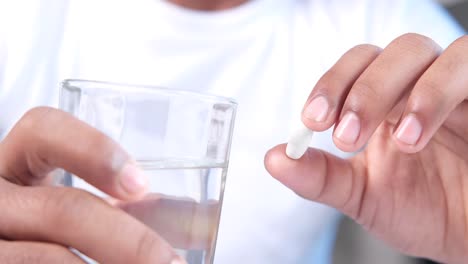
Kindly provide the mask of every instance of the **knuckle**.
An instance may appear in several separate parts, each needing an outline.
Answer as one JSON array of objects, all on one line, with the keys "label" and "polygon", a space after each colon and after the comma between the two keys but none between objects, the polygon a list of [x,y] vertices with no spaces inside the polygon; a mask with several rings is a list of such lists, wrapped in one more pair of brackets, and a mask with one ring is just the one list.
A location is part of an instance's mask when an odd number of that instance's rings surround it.
[{"label": "knuckle", "polygon": [[466,69],[466,65],[468,64],[468,56],[466,51],[468,50],[468,35],[464,35],[453,42],[448,48],[446,54],[450,54],[451,55],[445,57],[445,67],[447,70],[452,72],[458,70],[462,69]]},{"label": "knuckle", "polygon": [[442,86],[435,80],[426,78],[421,80],[417,83],[418,88],[414,90],[420,92],[410,98],[414,100],[415,96],[419,97],[418,100],[421,98],[426,98],[430,101],[434,100],[435,99],[440,100],[440,99],[445,97],[444,92]]},{"label": "knuckle", "polygon": [[466,50],[467,47],[468,49],[468,35],[464,35],[462,36],[456,40],[455,40],[454,44],[457,46],[460,46]]},{"label": "knuckle", "polygon": [[137,248],[136,252],[139,257],[143,256],[148,252],[152,252],[157,246],[157,241],[154,235],[148,231],[144,231],[142,235],[138,238],[138,240],[137,245],[136,243]]},{"label": "knuckle", "polygon": [[415,54],[429,54],[433,56],[440,53],[441,48],[435,41],[428,37],[415,33],[407,33],[395,39],[393,42],[394,45],[401,47]]},{"label": "knuckle", "polygon": [[384,87],[383,88],[383,83],[376,80],[372,80],[372,78],[361,78],[360,80],[356,81],[351,90],[346,101],[346,102],[354,111],[358,111],[368,103],[371,102],[382,102],[382,94],[378,91],[383,91]]},{"label": "knuckle", "polygon": [[47,135],[46,131],[52,127],[49,123],[51,119],[50,117],[55,115],[58,110],[48,107],[37,107],[31,109],[27,111],[17,123],[10,134],[11,135],[15,135],[15,138],[23,142],[31,142],[40,141],[44,139]]},{"label": "knuckle", "polygon": [[42,213],[46,218],[46,226],[53,228],[60,226],[68,226],[71,228],[79,223],[75,217],[77,215],[88,215],[91,207],[89,204],[95,202],[96,198],[86,191],[77,189],[64,187],[60,188],[50,188],[48,187],[44,189],[44,193],[40,209]]},{"label": "knuckle", "polygon": [[55,112],[55,109],[48,107],[36,107],[27,111],[23,116],[18,123],[23,128],[27,130],[27,131],[30,130],[34,131],[36,129],[40,128],[43,122],[41,121],[50,115],[54,112]]},{"label": "knuckle", "polygon": [[332,90],[339,89],[344,85],[345,81],[344,75],[339,70],[335,68],[332,68],[326,72],[319,81],[317,85],[317,91],[313,91],[316,92],[326,93],[325,89],[326,90]]},{"label": "knuckle", "polygon": [[173,257],[171,252],[169,250],[163,250],[164,246],[159,238],[151,230],[147,229],[139,236],[136,245],[136,250],[135,252],[137,260],[138,258],[141,262],[138,263],[146,263],[150,261],[158,260],[158,263],[169,263]]}]

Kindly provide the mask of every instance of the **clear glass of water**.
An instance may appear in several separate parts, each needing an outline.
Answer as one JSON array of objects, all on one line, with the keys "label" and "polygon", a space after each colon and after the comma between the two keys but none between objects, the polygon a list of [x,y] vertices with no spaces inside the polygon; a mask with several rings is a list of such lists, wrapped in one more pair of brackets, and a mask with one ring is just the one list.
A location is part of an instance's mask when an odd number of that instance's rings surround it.
[{"label": "clear glass of water", "polygon": [[[60,108],[96,128],[119,143],[136,161],[149,177],[150,185],[150,193],[141,200],[128,203],[115,202],[124,210],[152,228],[167,240],[189,264],[209,264],[213,262],[231,142],[237,104],[232,99],[185,91],[153,87],[80,80],[65,80],[62,84],[60,98]],[[67,185],[87,190],[106,199],[111,199],[79,178],[65,172],[59,181]]]}]

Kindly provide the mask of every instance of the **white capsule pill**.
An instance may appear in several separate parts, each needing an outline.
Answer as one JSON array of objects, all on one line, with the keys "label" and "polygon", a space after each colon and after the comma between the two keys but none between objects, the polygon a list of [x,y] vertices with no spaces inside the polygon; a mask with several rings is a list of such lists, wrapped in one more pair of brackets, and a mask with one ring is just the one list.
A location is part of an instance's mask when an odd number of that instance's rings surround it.
[{"label": "white capsule pill", "polygon": [[310,130],[304,125],[303,125],[301,121],[301,126],[295,130],[293,131],[292,135],[291,135],[286,148],[286,155],[292,159],[298,159],[302,157],[307,150],[312,139],[313,133],[314,132]]}]

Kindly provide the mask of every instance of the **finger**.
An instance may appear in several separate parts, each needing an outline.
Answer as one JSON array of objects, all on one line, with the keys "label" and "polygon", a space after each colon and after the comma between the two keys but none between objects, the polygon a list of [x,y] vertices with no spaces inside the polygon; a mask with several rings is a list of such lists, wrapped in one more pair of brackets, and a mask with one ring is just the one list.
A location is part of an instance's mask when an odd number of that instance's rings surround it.
[{"label": "finger", "polygon": [[62,187],[24,187],[15,185],[0,179],[0,192],[3,196],[0,200],[0,208],[2,208],[2,217],[0,217],[0,234],[10,240],[43,241],[73,247],[91,258],[103,263],[177,263],[181,261],[167,243],[149,228],[123,211],[113,207],[99,198],[79,189]]},{"label": "finger", "polygon": [[304,124],[312,130],[317,131],[322,131],[331,127],[336,121],[348,92],[352,85],[361,74],[378,55],[382,51],[379,47],[371,45],[359,45],[346,52],[330,70],[325,73],[317,83],[305,105],[302,115],[302,120]]},{"label": "finger", "polygon": [[48,264],[83,264],[86,262],[83,261],[69,250],[63,246],[38,242],[14,241],[6,241],[0,240],[0,263],[19,264],[25,263]]},{"label": "finger", "polygon": [[342,108],[339,121],[334,132],[334,142],[341,149],[345,151],[356,151],[363,147],[377,128],[386,118],[394,108],[416,81],[437,57],[440,51],[440,47],[430,39],[420,35],[414,34],[406,34],[393,41],[371,64],[356,81],[349,92]]},{"label": "finger", "polygon": [[309,149],[304,156],[297,160],[290,159],[285,154],[285,145],[279,145],[268,152],[265,158],[265,167],[272,176],[299,195],[307,199],[312,200],[329,205],[356,219],[359,215],[366,180],[363,171],[358,166],[353,166],[351,162],[339,158],[325,152],[314,149]]},{"label": "finger", "polygon": [[146,180],[141,171],[134,165],[129,156],[118,144],[95,129],[64,112],[50,108],[41,107],[32,110],[25,114],[2,143],[0,150],[0,175],[8,175],[11,181],[18,180],[25,184],[36,184],[44,179],[47,174],[57,167],[63,168],[68,171],[77,175],[96,187],[109,194],[120,199],[133,199],[139,197],[145,192]]},{"label": "finger", "polygon": [[219,214],[220,210],[218,202],[214,201],[202,204],[189,200],[185,200],[154,194],[145,196],[142,200],[131,202],[119,203],[117,206],[136,218],[150,227],[163,237],[174,247],[182,249],[192,249],[204,250],[210,248],[215,238],[219,219]]},{"label": "finger", "polygon": [[[413,153],[419,151],[425,146],[454,109],[463,101],[468,98],[468,55],[468,35],[460,38],[450,45],[447,49],[433,64],[418,81],[408,100],[407,106],[395,135],[396,142],[402,151]],[[460,119],[460,122],[466,122],[466,116],[465,119]]]},{"label": "finger", "polygon": [[464,121],[468,115],[468,97],[467,99],[457,106],[456,108],[449,116],[446,120],[444,124],[444,126],[446,126],[453,131],[457,131],[457,135],[460,139],[464,139],[468,138],[468,123]]}]

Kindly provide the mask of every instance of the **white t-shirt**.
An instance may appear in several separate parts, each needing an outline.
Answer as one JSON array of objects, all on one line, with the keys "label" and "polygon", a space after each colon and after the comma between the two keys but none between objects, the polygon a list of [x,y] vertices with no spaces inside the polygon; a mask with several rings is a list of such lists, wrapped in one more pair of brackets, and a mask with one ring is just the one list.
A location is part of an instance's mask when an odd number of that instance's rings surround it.
[{"label": "white t-shirt", "polygon": [[[79,78],[143,84],[151,84],[211,93],[235,98],[239,104],[215,263],[272,264],[305,263],[314,248],[319,248],[323,234],[336,219],[338,215],[334,210],[302,199],[270,177],[263,167],[263,155],[270,147],[285,141],[292,126],[299,121],[301,109],[306,97],[317,80],[345,51],[357,44],[372,43],[383,46],[404,32],[419,32],[435,39],[444,47],[464,32],[436,5],[427,0],[288,0],[256,0],[230,10],[213,13],[189,11],[158,0],[28,0],[16,0],[0,2],[0,135],[5,135],[13,123],[28,109],[37,105],[58,105],[58,83],[65,78]],[[313,141],[314,146],[342,155],[334,146],[329,131],[317,134]],[[309,263],[321,263],[317,258]]]}]

